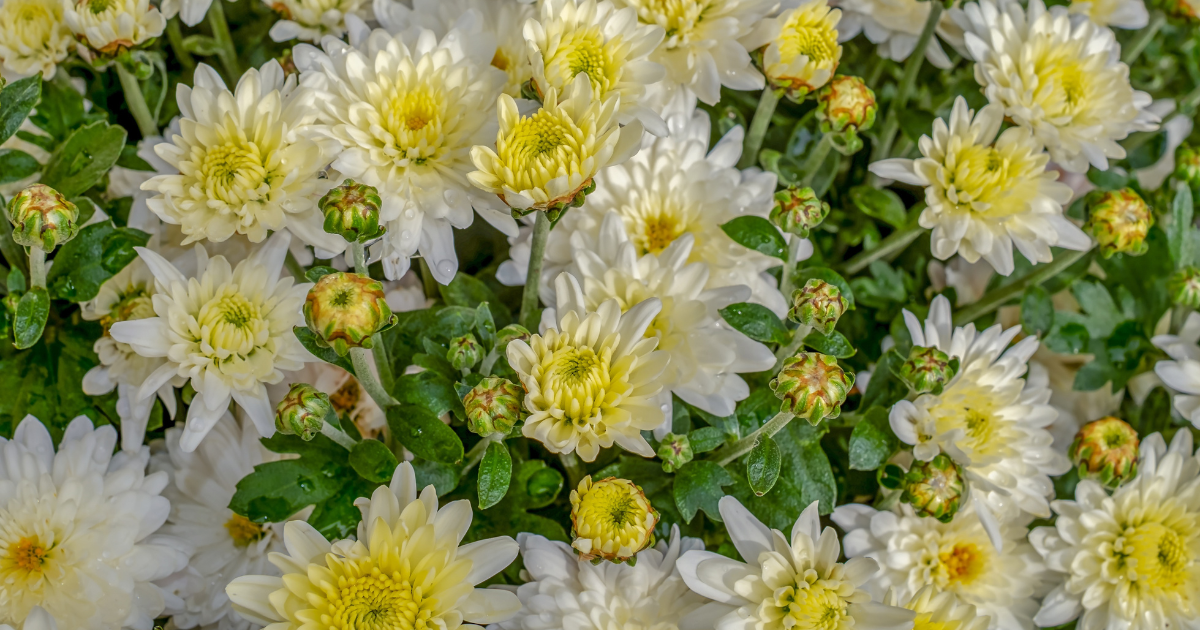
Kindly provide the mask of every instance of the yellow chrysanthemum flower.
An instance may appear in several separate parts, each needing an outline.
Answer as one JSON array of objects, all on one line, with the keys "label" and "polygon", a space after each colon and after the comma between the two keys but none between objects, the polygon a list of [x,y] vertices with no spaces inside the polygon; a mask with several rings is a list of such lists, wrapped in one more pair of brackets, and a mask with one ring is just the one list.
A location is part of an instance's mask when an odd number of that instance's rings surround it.
[{"label": "yellow chrysanthemum flower", "polygon": [[40,72],[46,80],[53,78],[58,64],[66,59],[74,43],[71,31],[63,21],[62,3],[57,0],[9,0],[0,5],[0,61],[5,69],[17,75],[29,75]]},{"label": "yellow chrysanthemum flower", "polygon": [[762,51],[761,67],[769,83],[777,88],[786,90],[791,98],[800,99],[825,85],[832,77],[841,59],[842,48],[839,44],[837,27],[843,13],[838,9],[830,9],[827,0],[811,0],[774,18],[765,19],[742,41],[748,49]]},{"label": "yellow chrysanthemum flower", "polygon": [[653,531],[660,517],[640,487],[628,480],[612,477],[593,482],[591,476],[586,476],[570,494],[573,537],[572,546],[586,558],[598,558],[619,562],[628,560],[653,542]]}]

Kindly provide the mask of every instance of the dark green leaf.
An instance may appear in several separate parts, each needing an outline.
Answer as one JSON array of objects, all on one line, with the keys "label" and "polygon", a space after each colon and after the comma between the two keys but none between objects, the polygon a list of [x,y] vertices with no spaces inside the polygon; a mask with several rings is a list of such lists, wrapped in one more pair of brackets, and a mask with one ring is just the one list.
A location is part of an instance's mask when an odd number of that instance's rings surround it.
[{"label": "dark green leaf", "polygon": [[1125,187],[1129,184],[1130,178],[1123,170],[1111,168],[1103,170],[1092,168],[1087,173],[1088,180],[1096,186],[1099,190],[1106,191],[1117,190]]},{"label": "dark green leaf", "polygon": [[748,248],[770,256],[785,260],[787,255],[787,244],[779,230],[769,220],[756,216],[743,216],[721,225],[722,230],[736,242]]},{"label": "dark green leaf", "polygon": [[1126,159],[1131,170],[1137,170],[1151,166],[1158,162],[1166,152],[1167,146],[1167,134],[1165,130],[1160,130],[1156,132],[1139,132],[1130,136],[1130,140],[1140,140],[1143,135],[1150,134],[1147,138],[1130,151]]},{"label": "dark green leaf", "polygon": [[862,408],[869,408],[876,405],[889,408],[896,402],[907,395],[909,388],[894,374],[905,363],[906,357],[893,348],[883,355],[874,370],[860,404]]},{"label": "dark green leaf", "polygon": [[407,374],[396,379],[393,395],[398,402],[421,406],[437,416],[453,411],[460,416],[465,416],[461,398],[454,387],[454,382],[437,372],[429,370],[413,374]]},{"label": "dark green leaf", "polygon": [[133,145],[126,145],[122,150],[121,154],[116,164],[121,167],[133,170],[150,172],[154,171],[154,167],[137,155],[137,146]]},{"label": "dark green leaf", "polygon": [[896,193],[890,190],[877,188],[869,185],[860,185],[850,190],[850,199],[859,210],[868,216],[881,220],[899,229],[906,226],[906,209],[904,204]]},{"label": "dark green leaf", "polygon": [[348,497],[369,497],[380,484],[366,480],[349,472],[344,484],[331,498],[316,504],[307,522],[329,540],[343,539],[353,535],[362,517],[361,512]]},{"label": "dark green leaf", "polygon": [[476,309],[476,316],[475,329],[477,334],[477,338],[484,347],[489,350],[493,349],[496,339],[496,325],[490,309],[489,302],[482,302]]},{"label": "dark green leaf", "polygon": [[48,288],[56,298],[77,302],[82,302],[95,298],[102,284],[122,270],[138,256],[135,247],[143,246],[149,241],[149,235],[136,229],[114,227],[111,221],[104,221],[85,226],[76,237],[67,243],[58,251],[47,277]]},{"label": "dark green leaf", "polygon": [[1078,354],[1088,345],[1090,338],[1086,327],[1078,323],[1069,323],[1060,327],[1049,335],[1045,340],[1046,347],[1054,352],[1062,354]]},{"label": "dark green leaf", "polygon": [[416,476],[418,488],[423,488],[429,485],[433,485],[439,498],[451,492],[457,487],[459,480],[459,467],[423,459],[418,459],[412,462]]},{"label": "dark green leaf", "polygon": [[17,307],[13,327],[15,348],[24,349],[33,346],[41,337],[48,318],[50,303],[50,297],[45,288],[35,287],[22,295]]},{"label": "dark green leaf", "polygon": [[355,371],[348,357],[341,357],[331,348],[321,345],[316,334],[308,328],[304,326],[295,326],[294,333],[304,347],[315,356],[325,362],[338,366],[350,373],[355,375]]},{"label": "dark green leaf", "polygon": [[354,471],[367,480],[377,483],[388,483],[391,479],[399,461],[388,447],[378,440],[372,439],[358,441],[350,451],[349,462]]},{"label": "dark green leaf", "polygon": [[305,274],[306,279],[310,282],[317,283],[322,277],[339,272],[334,268],[326,266],[314,266],[306,271]]},{"label": "dark green leaf", "polygon": [[[48,151],[52,150],[57,141],[61,142],[78,126],[88,119],[90,115],[85,111],[83,97],[70,82],[69,75],[65,72],[56,74],[55,79],[42,83],[42,99],[31,119],[34,124],[52,137]],[[93,112],[92,118],[104,116],[103,112]]]},{"label": "dark green leaf", "polygon": [[770,436],[761,435],[755,443],[746,460],[747,481],[756,496],[763,496],[773,488],[778,480],[781,464],[781,455],[779,446]]},{"label": "dark green leaf", "polygon": [[26,280],[24,275],[19,268],[15,268],[10,269],[6,279],[6,285],[9,293],[23,293],[26,289]]},{"label": "dark green leaf", "polygon": [[457,273],[448,286],[438,284],[438,291],[447,305],[475,308],[481,303],[486,302],[499,304],[499,301],[493,292],[481,281],[465,273]]},{"label": "dark green leaf", "polygon": [[924,110],[910,106],[903,109],[899,115],[900,128],[906,138],[916,146],[922,136],[932,133],[933,123],[937,116]]},{"label": "dark green leaf", "polygon": [[493,441],[488,446],[479,467],[478,480],[479,509],[487,509],[499,503],[507,493],[510,485],[512,470],[512,460],[506,447],[502,441]]},{"label": "dark green leaf", "polygon": [[842,296],[848,303],[848,310],[855,309],[855,299],[851,284],[835,271],[826,267],[807,267],[797,272],[794,283],[798,287],[803,287],[809,280],[818,279],[826,282],[838,288]]},{"label": "dark green leaf", "polygon": [[1054,320],[1054,306],[1047,291],[1039,285],[1034,284],[1028,287],[1023,294],[1021,306],[1021,324],[1025,334],[1042,337],[1053,328]]},{"label": "dark green leaf", "polygon": [[40,165],[35,158],[22,151],[14,149],[0,149],[0,184],[7,184],[25,179],[38,171]]},{"label": "dark green leaf", "polygon": [[300,455],[299,459],[290,459],[257,465],[252,473],[241,480],[229,506],[235,513],[245,516],[254,522],[282,522],[307,506],[321,503],[335,496],[350,479],[357,479],[357,474],[347,465],[348,451],[320,434],[307,443],[296,436],[277,434],[262,440],[264,446],[274,452]]},{"label": "dark green leaf", "polygon": [[1193,196],[1190,187],[1186,184],[1182,184],[1177,187],[1171,208],[1171,224],[1166,228],[1171,259],[1177,269],[1191,265],[1194,259],[1193,242],[1192,235],[1195,230],[1193,222],[1194,216]]},{"label": "dark green leaf", "polygon": [[881,407],[874,407],[868,411],[863,419],[854,427],[849,444],[849,467],[853,470],[873,471],[885,463],[900,444],[890,427],[888,409]]},{"label": "dark green leaf", "polygon": [[703,510],[709,518],[719,522],[722,520],[718,510],[718,502],[725,493],[721,487],[734,483],[733,477],[715,462],[696,460],[683,465],[676,474],[673,491],[675,503],[686,522],[690,523],[699,509]]},{"label": "dark green leaf", "polygon": [[409,450],[419,457],[447,464],[453,464],[462,460],[464,452],[462,442],[450,427],[443,423],[439,418],[426,408],[410,404],[387,407],[386,414],[388,424],[394,436]]},{"label": "dark green leaf", "polygon": [[124,146],[126,135],[125,129],[98,120],[75,131],[51,156],[43,172],[41,182],[54,188],[66,197],[72,198],[80,195],[99,182],[118,159]]},{"label": "dark green leaf", "polygon": [[19,128],[29,115],[30,111],[38,104],[41,97],[42,83],[40,74],[9,83],[0,92],[0,144],[9,139]]},{"label": "dark green leaf", "polygon": [[835,330],[828,336],[814,330],[805,337],[804,344],[820,353],[839,358],[849,358],[855,354],[856,350],[845,336]]},{"label": "dark green leaf", "polygon": [[688,433],[689,442],[694,454],[700,454],[714,450],[725,443],[725,433],[721,428],[715,427],[702,427]]},{"label": "dark green leaf", "polygon": [[781,320],[769,309],[759,304],[744,302],[725,307],[719,311],[726,321],[734,328],[752,339],[765,343],[785,344],[790,340],[791,334]]},{"label": "dark green leaf", "polygon": [[807,506],[813,501],[820,501],[819,510],[821,514],[830,514],[836,505],[837,487],[829,460],[819,442],[802,442],[800,456],[794,468],[795,480],[801,491],[803,504]]}]

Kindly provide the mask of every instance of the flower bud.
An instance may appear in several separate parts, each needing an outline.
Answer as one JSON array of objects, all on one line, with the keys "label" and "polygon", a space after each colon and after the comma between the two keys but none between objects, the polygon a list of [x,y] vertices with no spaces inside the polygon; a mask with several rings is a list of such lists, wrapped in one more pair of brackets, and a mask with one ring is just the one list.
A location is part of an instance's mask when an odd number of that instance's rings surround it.
[{"label": "flower bud", "polygon": [[817,95],[818,105],[815,116],[820,123],[821,131],[827,133],[841,133],[847,131],[864,131],[870,129],[874,123],[877,111],[877,103],[874,93],[859,77],[840,75],[834,77]]},{"label": "flower bud", "polygon": [[1179,147],[1175,154],[1176,163],[1175,174],[1178,179],[1185,182],[1194,188],[1200,188],[1200,151],[1189,144],[1185,144]]},{"label": "flower bud", "polygon": [[782,400],[781,411],[790,412],[814,425],[826,418],[836,418],[840,413],[840,407],[853,386],[854,375],[845,373],[838,365],[834,357],[816,353],[801,352],[787,359],[777,376],[769,385],[777,397]]},{"label": "flower bud", "polygon": [[324,215],[324,232],[340,235],[348,242],[363,242],[376,238],[386,231],[379,226],[379,218],[382,201],[376,188],[346,179],[343,184],[332,189],[319,200],[319,207]]},{"label": "flower bud", "polygon": [[935,395],[940,394],[945,386],[956,374],[960,364],[959,359],[950,357],[936,347],[928,347],[912,346],[908,358],[900,368],[899,377],[917,393],[931,393]]},{"label": "flower bud", "polygon": [[1200,20],[1200,4],[1194,0],[1165,0],[1163,5],[1167,12],[1176,17],[1193,22]]},{"label": "flower bud", "polygon": [[798,323],[811,326],[826,336],[832,333],[839,319],[848,307],[848,303],[836,286],[819,279],[810,279],[804,287],[793,292],[793,305],[788,314],[789,318]]},{"label": "flower bud", "polygon": [[307,324],[325,345],[332,347],[339,356],[345,356],[352,347],[372,348],[371,336],[391,325],[395,318],[385,300],[382,284],[368,277],[352,273],[337,272],[323,276],[309,291],[304,307],[304,313]]},{"label": "flower bud", "polygon": [[528,341],[531,336],[530,331],[518,324],[510,324],[496,332],[495,350],[497,353],[503,355],[509,343],[516,340]]},{"label": "flower bud", "polygon": [[1106,417],[1091,422],[1083,426],[1077,434],[1069,450],[1069,455],[1076,466],[1080,479],[1093,479],[1110,488],[1115,488],[1136,475],[1139,450],[1139,438],[1137,432],[1127,423],[1115,417]]},{"label": "flower bud", "polygon": [[910,504],[919,515],[931,517],[945,523],[952,521],[960,506],[964,493],[964,481],[961,469],[945,453],[940,453],[929,462],[915,461],[905,476],[901,501]]},{"label": "flower bud", "polygon": [[295,383],[277,406],[275,418],[276,429],[282,434],[299,436],[303,441],[310,441],[320,432],[327,416],[334,409],[329,397],[312,386],[304,383]]},{"label": "flower bud", "polygon": [[497,377],[488,377],[479,382],[463,399],[469,430],[483,437],[497,433],[508,434],[521,418],[523,392],[522,388],[505,379]]},{"label": "flower bud", "polygon": [[482,359],[484,352],[482,347],[472,333],[468,333],[450,340],[449,347],[446,358],[456,370],[467,370],[473,367]]},{"label": "flower bud", "polygon": [[1174,303],[1196,309],[1200,309],[1200,269],[1193,266],[1188,266],[1174,273],[1168,284],[1170,296]]},{"label": "flower bud", "polygon": [[663,437],[656,454],[663,462],[663,472],[672,473],[693,459],[694,455],[687,434],[680,435],[669,433]]},{"label": "flower bud", "polygon": [[782,230],[803,238],[807,238],[811,230],[821,224],[827,216],[830,210],[829,204],[820,200],[811,187],[799,188],[793,186],[775,193],[775,203],[770,215],[770,220]]},{"label": "flower bud", "polygon": [[67,200],[57,190],[42,184],[34,184],[19,192],[9,203],[7,210],[8,219],[13,225],[13,239],[20,245],[31,247],[35,246],[47,252],[53,251],[56,247],[74,238],[79,229],[79,212],[76,206]]},{"label": "flower bud", "polygon": [[1096,196],[1090,207],[1089,217],[1084,228],[1098,243],[1105,259],[1119,252],[1136,257],[1143,254],[1148,250],[1147,234],[1154,221],[1152,212],[1143,199],[1130,188],[1105,192]]},{"label": "flower bud", "polygon": [[638,552],[652,544],[654,529],[660,516],[651,505],[641,488],[629,480],[611,477],[595,482],[588,475],[570,495],[573,545],[584,559],[607,560],[618,563],[632,559]]}]

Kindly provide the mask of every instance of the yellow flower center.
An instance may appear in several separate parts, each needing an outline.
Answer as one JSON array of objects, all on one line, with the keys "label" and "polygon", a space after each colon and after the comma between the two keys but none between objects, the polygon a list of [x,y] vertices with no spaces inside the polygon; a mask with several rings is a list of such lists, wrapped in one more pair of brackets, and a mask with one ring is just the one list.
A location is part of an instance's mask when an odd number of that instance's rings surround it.
[{"label": "yellow flower center", "polygon": [[[571,495],[573,532],[578,538],[588,541],[583,547],[586,553],[611,559],[628,559],[650,543],[653,528],[659,519],[641,489],[630,481],[617,478],[609,478],[594,483],[587,477]],[[577,539],[575,547],[581,546]]]},{"label": "yellow flower center", "polygon": [[510,61],[502,49],[498,47],[491,62],[492,66],[503,71],[507,71],[510,65]]},{"label": "yellow flower center", "polygon": [[700,23],[704,20],[706,12],[722,4],[722,0],[625,0],[625,4],[636,8],[640,22],[659,25],[666,31],[664,45],[668,50],[691,41]]},{"label": "yellow flower center", "polygon": [[984,564],[984,558],[979,547],[971,543],[958,543],[948,550],[941,552],[938,559],[948,581],[966,585],[974,581],[982,572]]},{"label": "yellow flower center", "polygon": [[1016,429],[998,413],[1008,405],[1014,403],[1019,390],[995,390],[991,386],[978,383],[975,379],[958,377],[937,399],[936,403],[928,408],[928,412],[933,421],[933,435],[920,435],[922,440],[942,440],[953,443],[969,457],[972,465],[985,465],[999,458],[1011,455],[1013,451],[1012,443],[1020,437]]},{"label": "yellow flower center", "polygon": [[23,537],[9,547],[9,555],[12,563],[18,568],[28,573],[42,573],[47,561],[48,550],[37,538]]},{"label": "yellow flower center", "polygon": [[1147,586],[1154,589],[1174,590],[1182,586],[1189,580],[1188,569],[1192,561],[1183,537],[1175,530],[1157,522],[1143,523],[1125,535],[1125,543],[1128,554],[1126,562],[1132,565],[1137,574],[1139,581],[1144,581]]},{"label": "yellow flower center", "polygon": [[644,222],[639,245],[645,252],[658,254],[668,246],[684,232],[684,226],[679,223],[676,216],[665,213],[661,213],[655,216],[650,217]]},{"label": "yellow flower center", "polygon": [[780,31],[779,44],[781,61],[786,64],[802,55],[808,58],[809,63],[817,64],[835,59],[837,46],[837,31],[824,20],[827,9],[819,12],[796,9]]},{"label": "yellow flower center", "polygon": [[319,617],[320,627],[332,630],[428,630],[440,627],[432,617],[439,602],[426,594],[427,584],[414,584],[413,572],[427,573],[426,567],[412,568],[407,561],[390,570],[380,567],[371,559],[349,560],[330,554],[325,558],[336,575],[336,582],[326,581],[317,585],[325,594],[326,608]]},{"label": "yellow flower center", "polygon": [[804,582],[794,587],[787,587],[776,590],[774,603],[783,615],[782,627],[791,630],[839,630],[846,627],[849,616],[846,603],[837,590],[829,587],[823,581],[819,580],[811,584]]},{"label": "yellow flower center", "polygon": [[426,164],[430,159],[436,157],[442,145],[443,125],[443,95],[424,86],[408,91],[399,89],[403,86],[396,86],[396,90],[391,99],[385,103],[383,113],[386,123],[387,131],[394,140],[395,157],[400,160],[409,160],[413,164],[418,166]]},{"label": "yellow flower center", "polygon": [[236,285],[228,285],[224,293],[203,306],[196,318],[197,327],[192,331],[196,342],[209,345],[211,356],[219,361],[234,357],[245,358],[269,338],[269,323],[263,319],[258,305],[249,301],[244,295],[236,292]]},{"label": "yellow flower center", "polygon": [[256,144],[239,141],[231,141],[208,148],[200,163],[199,178],[208,196],[232,205],[240,205],[250,199],[257,198],[258,189],[266,182],[268,176],[263,164],[263,158]]},{"label": "yellow flower center", "polygon": [[520,120],[510,133],[509,145],[512,157],[516,160],[515,166],[523,170],[533,168],[547,156],[565,145],[570,132],[561,121],[543,110],[539,110],[535,115]]},{"label": "yellow flower center", "polygon": [[346,379],[345,383],[335,392],[330,397],[331,403],[336,411],[341,415],[350,414],[358,404],[361,397],[361,389],[357,381],[352,377]]},{"label": "yellow flower center", "polygon": [[606,45],[604,36],[598,26],[566,33],[552,57],[545,60],[546,74],[552,85],[561,91],[566,86],[580,73],[588,74],[597,98],[602,98],[619,80],[621,72],[621,62],[613,57],[614,48],[619,47],[620,39],[615,39]]},{"label": "yellow flower center", "polygon": [[155,313],[149,291],[142,284],[132,288],[114,305],[110,309],[109,314],[101,318],[100,322],[106,335],[114,322],[130,321],[155,317]]},{"label": "yellow flower center", "polygon": [[100,14],[108,10],[113,4],[115,0],[86,0],[88,9],[94,14]]},{"label": "yellow flower center", "polygon": [[963,622],[958,620],[936,621],[932,621],[933,613],[918,613],[914,621],[914,625],[913,630],[958,630],[962,627]]},{"label": "yellow flower center", "polygon": [[553,392],[555,406],[565,410],[567,418],[578,426],[586,425],[599,413],[601,404],[605,401],[610,380],[609,369],[610,349],[606,349],[599,356],[590,348],[564,347],[557,350],[547,357],[544,386],[547,393]]},{"label": "yellow flower center", "polygon": [[227,531],[234,542],[235,546],[242,547],[246,547],[262,538],[265,532],[262,526],[251,521],[247,518],[241,515],[233,514],[224,526]]}]

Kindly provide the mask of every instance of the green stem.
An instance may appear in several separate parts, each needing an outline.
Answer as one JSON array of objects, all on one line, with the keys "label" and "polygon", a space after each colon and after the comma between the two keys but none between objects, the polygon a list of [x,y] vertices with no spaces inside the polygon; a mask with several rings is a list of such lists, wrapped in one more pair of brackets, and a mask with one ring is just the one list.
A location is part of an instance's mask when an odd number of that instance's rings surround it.
[{"label": "green stem", "polygon": [[937,0],[930,0],[930,11],[916,45],[905,64],[901,81],[890,105],[877,144],[872,152],[871,163],[889,157],[899,126],[899,114],[905,107],[925,59],[925,51],[935,31],[944,9],[944,4]]},{"label": "green stem", "polygon": [[747,168],[758,164],[758,155],[775,110],[780,99],[780,94],[768,84],[762,93],[746,137],[742,155],[738,165],[739,170]]},{"label": "green stem", "polygon": [[170,45],[176,57],[185,70],[185,75],[189,77],[194,70],[196,65],[195,61],[184,45],[179,18],[177,16],[168,21],[166,30]]},{"label": "green stem", "polygon": [[575,452],[568,453],[560,453],[559,457],[568,475],[568,480],[570,489],[575,489],[587,474],[586,468]]},{"label": "green stem", "polygon": [[1039,285],[1062,272],[1089,254],[1092,249],[1082,251],[1070,251],[1047,264],[1035,266],[1030,272],[1021,278],[987,293],[977,301],[955,315],[953,323],[957,326],[964,325],[992,312],[1012,299],[1022,294],[1028,287]]},{"label": "green stem", "polygon": [[1165,24],[1167,20],[1166,15],[1160,11],[1155,11],[1151,16],[1150,20],[1147,26],[1138,32],[1123,53],[1121,60],[1128,65],[1132,65],[1137,59],[1159,31]]},{"label": "green stem", "polygon": [[815,176],[827,157],[832,147],[832,134],[823,134],[821,139],[817,145],[808,156],[802,166],[803,178],[801,184],[803,186],[810,186]]},{"label": "green stem", "polygon": [[304,267],[298,262],[290,250],[286,253],[285,260],[285,266],[289,272],[295,278],[297,282],[302,282],[307,280],[307,278]]},{"label": "green stem", "polygon": [[785,360],[795,354],[803,344],[803,341],[812,330],[812,326],[801,325],[792,331],[792,339],[787,345],[781,346],[775,351],[776,361],[771,372],[778,372],[782,367]]},{"label": "green stem", "polygon": [[231,85],[237,82],[242,73],[238,61],[237,55],[225,16],[222,4],[223,0],[213,0],[207,15],[208,22],[214,39],[219,49],[218,55],[226,72]]},{"label": "green stem", "polygon": [[366,260],[365,246],[359,242],[354,242],[349,244],[353,260],[355,273],[361,276],[369,278],[369,272]]},{"label": "green stem", "polygon": [[477,465],[482,459],[491,443],[503,440],[504,434],[498,432],[483,438],[478,442],[468,451],[464,457],[466,461],[459,475],[464,476]]},{"label": "green stem", "polygon": [[749,435],[718,451],[715,455],[720,458],[716,462],[722,466],[726,466],[752,450],[760,436],[772,437],[786,426],[795,416],[789,412],[779,412],[769,421]]},{"label": "green stem", "polygon": [[903,250],[925,231],[919,224],[895,231],[882,241],[875,248],[860,253],[843,265],[842,270],[846,275],[852,275],[868,267],[872,262]]},{"label": "green stem", "polygon": [[1200,85],[1198,85],[1181,100],[1177,110],[1181,115],[1192,116],[1192,110],[1198,105],[1200,105]]},{"label": "green stem", "polygon": [[119,61],[114,64],[126,99],[126,104],[136,121],[143,138],[146,138],[159,135],[159,130],[146,102],[137,78]]},{"label": "green stem", "polygon": [[46,252],[38,246],[34,245],[29,248],[30,287],[35,288],[46,288],[46,268],[45,264]]},{"label": "green stem", "polygon": [[[385,343],[380,333],[374,333],[372,337],[372,353],[382,386],[385,391],[389,391],[394,387],[395,379]],[[369,278],[369,270],[366,260],[366,250],[364,244],[360,242],[354,242],[349,244],[354,264],[355,273],[361,276]]]},{"label": "green stem", "polygon": [[801,247],[804,240],[794,236],[789,244],[788,258],[781,272],[780,291],[783,295],[785,300],[790,301],[792,293],[794,289],[793,280],[795,273],[795,268],[798,263],[799,253]]},{"label": "green stem", "polygon": [[352,450],[356,443],[350,436],[338,429],[328,422],[323,422],[321,428],[321,434],[327,437],[341,446],[348,450]]},{"label": "green stem", "polygon": [[545,212],[537,211],[531,242],[530,256],[527,269],[526,283],[523,290],[521,307],[518,322],[527,329],[533,331],[537,330],[537,321],[533,319],[536,314],[539,301],[539,292],[540,280],[548,237],[551,227],[551,222]]},{"label": "green stem", "polygon": [[430,300],[437,300],[440,296],[438,288],[438,284],[425,258],[423,257],[418,259],[419,263],[422,282],[425,297]]},{"label": "green stem", "polygon": [[352,363],[358,381],[381,409],[398,404],[382,386],[370,369],[367,349],[360,348],[351,348],[350,353]]}]

